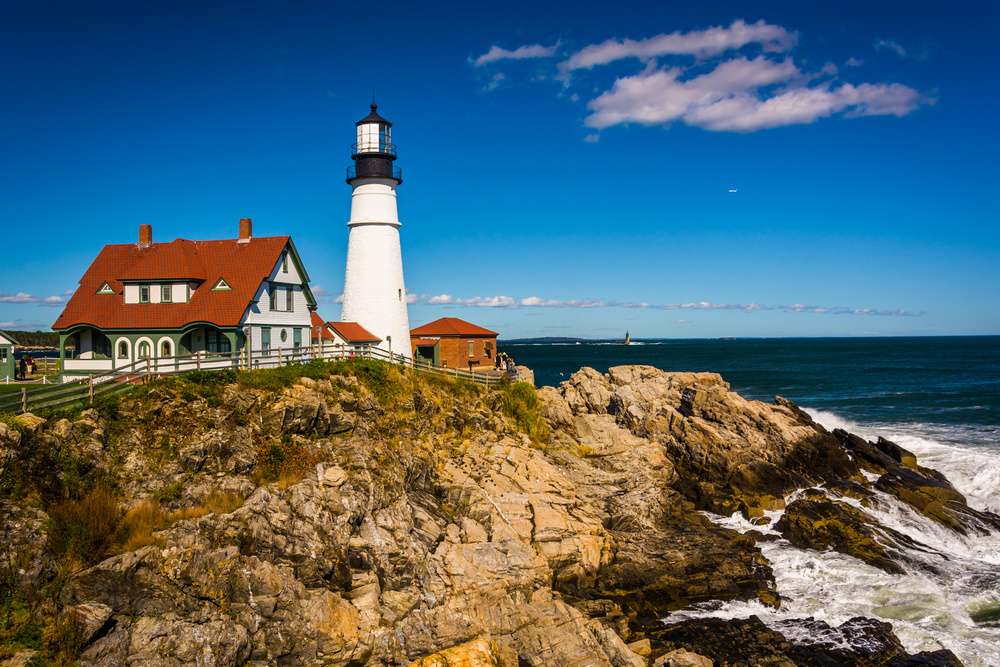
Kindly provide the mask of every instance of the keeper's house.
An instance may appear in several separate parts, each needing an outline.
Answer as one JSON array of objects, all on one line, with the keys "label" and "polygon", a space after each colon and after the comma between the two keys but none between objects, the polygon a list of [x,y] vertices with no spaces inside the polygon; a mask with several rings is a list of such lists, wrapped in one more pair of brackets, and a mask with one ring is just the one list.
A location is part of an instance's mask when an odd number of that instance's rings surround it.
[{"label": "keeper's house", "polygon": [[317,305],[308,285],[308,275],[289,236],[253,237],[251,219],[240,219],[238,239],[199,241],[179,239],[166,243],[153,243],[151,225],[140,225],[138,243],[106,245],[83,276],[78,287],[52,328],[60,334],[60,355],[63,360],[64,377],[76,377],[121,368],[143,360],[154,369],[172,364],[172,357],[223,352],[247,360],[265,352],[309,346],[311,338],[311,311]]}]

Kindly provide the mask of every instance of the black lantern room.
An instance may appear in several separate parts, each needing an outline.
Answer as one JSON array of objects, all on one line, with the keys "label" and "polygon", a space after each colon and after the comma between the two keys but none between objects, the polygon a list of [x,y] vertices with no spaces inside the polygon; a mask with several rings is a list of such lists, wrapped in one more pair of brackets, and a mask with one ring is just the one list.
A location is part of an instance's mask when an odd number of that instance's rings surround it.
[{"label": "black lantern room", "polygon": [[368,115],[356,122],[356,142],[352,147],[352,158],[355,164],[347,170],[347,182],[351,183],[357,179],[370,178],[393,179],[397,185],[402,181],[400,169],[393,164],[396,159],[396,148],[392,141],[391,133],[392,123],[377,113],[377,106],[373,101]]}]

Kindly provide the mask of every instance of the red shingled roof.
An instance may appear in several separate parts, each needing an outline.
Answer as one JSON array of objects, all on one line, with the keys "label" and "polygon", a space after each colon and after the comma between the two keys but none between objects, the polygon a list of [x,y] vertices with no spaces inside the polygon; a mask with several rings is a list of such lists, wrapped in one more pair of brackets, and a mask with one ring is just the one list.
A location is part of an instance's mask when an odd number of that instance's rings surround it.
[{"label": "red shingled roof", "polygon": [[338,335],[349,343],[376,343],[382,340],[367,330],[359,324],[355,322],[327,322],[327,325],[333,329]]},{"label": "red shingled roof", "polygon": [[[256,237],[242,244],[235,240],[195,241],[180,239],[167,243],[158,243],[142,248],[135,244],[106,245],[80,280],[80,284],[52,329],[63,330],[79,324],[88,324],[103,329],[177,329],[193,322],[206,322],[223,327],[237,326],[254,297],[261,282],[267,278],[290,241],[288,236]],[[189,303],[153,304],[124,304],[123,281],[189,280],[201,283],[192,293]],[[105,281],[111,286],[114,294],[97,294]],[[212,290],[221,277],[232,289]]]},{"label": "red shingled roof", "polygon": [[334,340],[334,335],[328,328],[324,319],[315,311],[310,311],[313,334],[312,335],[313,339],[318,339],[322,341]]},{"label": "red shingled roof", "polygon": [[470,337],[496,337],[498,333],[454,317],[444,317],[415,328],[411,330],[411,336],[419,337],[434,336],[445,337],[449,336]]}]

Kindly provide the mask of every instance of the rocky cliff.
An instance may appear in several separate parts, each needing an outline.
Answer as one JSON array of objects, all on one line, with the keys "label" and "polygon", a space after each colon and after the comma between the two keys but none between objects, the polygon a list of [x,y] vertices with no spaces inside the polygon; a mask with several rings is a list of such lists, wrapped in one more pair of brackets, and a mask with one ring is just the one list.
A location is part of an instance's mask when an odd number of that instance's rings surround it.
[{"label": "rocky cliff", "polygon": [[754,535],[726,530],[707,516],[737,512],[754,521],[770,510],[785,509],[778,530],[801,548],[836,549],[891,572],[908,567],[907,550],[919,547],[855,509],[878,488],[955,532],[1000,529],[1000,518],[971,509],[943,476],[920,466],[912,454],[887,441],[869,442],[843,432],[828,433],[788,400],[768,404],[743,399],[716,374],[664,372],[650,367],[617,367],[604,374],[584,368],[558,388],[513,385],[491,390],[412,374],[382,364],[358,362],[239,374],[194,375],[149,383],[117,402],[69,415],[23,416],[0,424],[0,520],[4,525],[0,659],[93,665],[616,665],[873,665],[960,664],[948,651],[908,656],[888,624],[857,617],[837,628],[802,618],[796,642],[755,619],[670,622],[669,613],[706,600],[757,599],[773,607],[783,603]]}]

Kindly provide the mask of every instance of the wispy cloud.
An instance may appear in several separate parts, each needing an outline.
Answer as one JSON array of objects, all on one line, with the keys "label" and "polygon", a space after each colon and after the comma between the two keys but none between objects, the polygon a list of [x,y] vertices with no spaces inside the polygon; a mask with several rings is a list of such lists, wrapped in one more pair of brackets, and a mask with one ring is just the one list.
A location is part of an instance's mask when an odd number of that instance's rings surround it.
[{"label": "wispy cloud", "polygon": [[707,301],[700,301],[677,303],[657,303],[591,299],[551,299],[534,296],[518,298],[506,295],[459,297],[446,294],[416,296],[413,302],[430,305],[512,309],[523,308],[578,308],[582,309],[609,308],[673,311],[739,311],[749,313],[761,311],[772,311],[815,314],[903,317],[921,316],[924,312],[902,309],[885,309],[839,306],[821,306],[802,304],[773,305],[756,303],[718,303]]},{"label": "wispy cloud", "polygon": [[[842,84],[836,87],[827,80],[811,86],[798,83],[827,75],[824,71],[811,75],[801,72],[790,57],[778,62],[759,55],[752,60],[742,57],[723,62],[710,72],[689,79],[680,79],[684,72],[681,68],[661,69],[650,67],[638,74],[617,79],[612,88],[591,101],[588,106],[591,112],[584,121],[587,126],[600,129],[623,123],[660,124],[678,120],[707,130],[747,132],[786,125],[805,124],[840,112],[850,117],[878,115],[904,116],[919,106],[923,99],[916,90],[900,84]],[[770,90],[775,84],[789,84],[778,92]]]},{"label": "wispy cloud", "polygon": [[60,306],[66,302],[67,298],[61,295],[41,296],[37,296],[23,291],[10,294],[6,294],[0,293],[0,303],[17,304],[35,304],[52,307]]},{"label": "wispy cloud", "polygon": [[863,60],[852,56],[845,61],[845,66],[850,67],[858,67],[864,64]]},{"label": "wispy cloud", "polygon": [[889,51],[896,54],[899,58],[905,58],[908,53],[907,49],[898,42],[890,39],[879,39],[874,42],[874,49],[877,51]]},{"label": "wispy cloud", "polygon": [[496,72],[491,78],[484,86],[484,91],[491,92],[497,89],[500,85],[506,78],[505,74],[501,72]]},{"label": "wispy cloud", "polygon": [[496,45],[491,46],[487,52],[473,59],[472,63],[477,67],[503,60],[517,60],[546,58],[554,56],[558,47],[558,43],[551,46],[546,46],[539,44],[524,45],[511,49],[506,49]]},{"label": "wispy cloud", "polygon": [[645,39],[636,40],[628,39],[620,40],[610,39],[600,43],[589,45],[574,53],[558,66],[564,72],[591,68],[627,58],[637,58],[642,60],[669,55],[691,55],[704,58],[758,43],[765,51],[776,52],[788,50],[797,42],[796,34],[780,26],[766,23],[762,20],[749,24],[742,20],[737,20],[727,27],[719,26],[687,32],[664,33]]},{"label": "wispy cloud", "polygon": [[25,331],[46,331],[50,330],[50,323],[36,322],[27,322],[19,319],[15,320],[0,321],[0,329],[6,330]]}]

